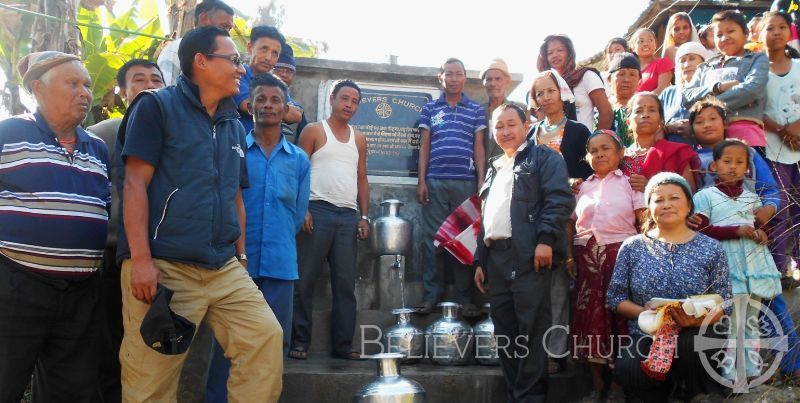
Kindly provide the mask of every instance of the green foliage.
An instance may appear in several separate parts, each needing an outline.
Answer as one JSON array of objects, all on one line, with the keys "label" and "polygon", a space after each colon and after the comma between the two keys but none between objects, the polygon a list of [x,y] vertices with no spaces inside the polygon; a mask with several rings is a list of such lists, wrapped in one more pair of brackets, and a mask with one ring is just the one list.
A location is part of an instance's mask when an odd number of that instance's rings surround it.
[{"label": "green foliage", "polygon": [[84,63],[92,78],[92,82],[93,106],[101,104],[106,94],[114,89],[116,73],[126,61],[121,55],[109,52],[98,52],[87,56]]},{"label": "green foliage", "polygon": [[327,50],[327,43],[314,41],[308,39],[293,37],[287,37],[286,39],[288,43],[293,49],[295,57],[312,58],[318,57],[319,54]]},{"label": "green foliage", "polygon": [[235,16],[234,19],[233,29],[231,31],[231,37],[234,42],[241,53],[245,53],[247,50],[247,45],[249,42],[252,27],[247,20],[239,16]]},{"label": "green foliage", "polygon": [[[94,114],[89,119],[95,121],[121,114],[122,108],[112,95],[116,86],[116,72],[126,61],[136,58],[154,59],[154,54],[161,41],[156,39],[131,33],[104,30],[96,28],[80,27],[83,41],[83,56],[85,65],[92,78],[93,108]],[[78,21],[152,35],[164,35],[158,14],[157,0],[134,0],[127,12],[115,17],[100,7],[92,11],[80,6],[78,13]]]},{"label": "green foliage", "polygon": [[[165,35],[158,12],[160,0],[134,0],[129,9],[119,16],[115,16],[103,6],[90,10],[80,5],[76,18],[80,22],[130,31],[135,33],[127,33],[80,26],[83,59],[92,79],[93,106],[88,123],[96,122],[123,113],[124,107],[114,94],[116,71],[127,61],[134,58],[143,58],[153,60],[156,51],[163,42],[158,39],[142,36],[137,33],[160,36]],[[15,67],[18,60],[30,52],[31,32],[35,17],[8,11],[0,10],[0,67],[11,83],[18,76]],[[287,40],[296,57],[316,57],[327,49],[326,43],[288,36]],[[251,30],[255,20],[237,13],[231,35],[241,53],[246,53]],[[259,11],[277,21],[284,16],[276,14],[279,10],[270,2],[269,6]],[[15,7],[36,10],[37,0],[17,0]],[[0,87],[0,98],[6,107],[20,105],[18,99],[9,101],[7,94]]]}]

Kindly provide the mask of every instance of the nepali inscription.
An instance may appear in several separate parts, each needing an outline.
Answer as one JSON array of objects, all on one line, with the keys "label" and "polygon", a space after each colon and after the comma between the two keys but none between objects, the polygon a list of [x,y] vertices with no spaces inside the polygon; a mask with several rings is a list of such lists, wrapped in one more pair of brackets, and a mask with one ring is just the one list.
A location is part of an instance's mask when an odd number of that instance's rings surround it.
[{"label": "nepali inscription", "polygon": [[419,119],[423,106],[432,99],[432,94],[422,89],[418,91],[398,89],[374,88],[363,85],[361,103],[356,114],[350,123],[364,134],[367,140],[367,170],[369,175],[392,176],[416,176],[419,147]]}]

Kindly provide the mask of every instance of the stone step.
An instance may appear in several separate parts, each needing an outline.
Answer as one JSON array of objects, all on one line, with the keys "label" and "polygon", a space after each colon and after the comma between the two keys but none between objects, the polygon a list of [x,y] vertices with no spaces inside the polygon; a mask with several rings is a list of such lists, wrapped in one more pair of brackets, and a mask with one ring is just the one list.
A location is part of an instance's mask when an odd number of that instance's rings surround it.
[{"label": "stone step", "polygon": [[[392,326],[396,320],[389,310],[362,310],[357,312],[356,325],[353,340],[353,348],[366,354],[376,354],[380,352],[380,346],[376,343],[380,338],[382,331]],[[313,311],[312,342],[310,348],[310,352],[331,352],[331,318],[330,311]],[[412,314],[412,324],[424,331],[429,325],[441,318],[441,312],[435,312],[428,315]],[[478,318],[463,319],[474,326],[478,322],[486,318],[485,314]]]},{"label": "stone step", "polygon": [[[285,363],[284,382],[281,403],[295,403],[324,402],[328,403],[351,402],[355,393],[363,386],[376,377],[377,363],[370,361],[350,361],[333,358],[323,353],[311,353],[308,360],[287,359]],[[493,403],[506,401],[506,387],[500,368],[496,366],[438,366],[424,360],[416,364],[401,366],[400,370],[402,375],[421,384],[425,390],[427,402]],[[547,402],[565,402],[578,400],[592,391],[591,375],[585,366],[570,366],[561,373],[550,376]]]}]

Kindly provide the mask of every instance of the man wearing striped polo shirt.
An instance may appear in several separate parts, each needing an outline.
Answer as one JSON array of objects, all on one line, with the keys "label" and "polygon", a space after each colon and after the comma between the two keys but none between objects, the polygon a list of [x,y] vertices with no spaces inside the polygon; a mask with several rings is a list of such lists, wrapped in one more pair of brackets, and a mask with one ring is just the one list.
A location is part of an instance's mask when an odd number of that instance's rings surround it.
[{"label": "man wearing striped polo shirt", "polygon": [[[468,98],[462,91],[466,80],[466,71],[460,59],[450,58],[440,67],[439,79],[445,91],[437,100],[427,103],[421,112],[419,128],[421,136],[418,169],[419,173],[417,197],[422,206],[423,243],[422,256],[424,292],[425,301],[420,313],[430,313],[442,296],[444,287],[443,274],[437,269],[436,250],[433,244],[434,235],[448,215],[465,200],[477,192],[483,182],[485,170],[484,132],[486,128],[485,112],[482,107]],[[464,316],[476,316],[481,313],[472,302],[471,294],[472,282],[471,269],[464,267],[454,267],[454,276],[457,302],[464,304]]]},{"label": "man wearing striped polo shirt", "polygon": [[37,112],[0,121],[0,402],[19,402],[34,372],[33,395],[37,401],[91,402],[96,391],[98,369],[99,313],[100,283],[97,271],[100,266],[106,238],[110,192],[108,173],[109,155],[105,144],[79,127],[92,105],[91,78],[77,56],[54,51],[32,53],[19,62],[24,88],[35,96],[38,106]]}]

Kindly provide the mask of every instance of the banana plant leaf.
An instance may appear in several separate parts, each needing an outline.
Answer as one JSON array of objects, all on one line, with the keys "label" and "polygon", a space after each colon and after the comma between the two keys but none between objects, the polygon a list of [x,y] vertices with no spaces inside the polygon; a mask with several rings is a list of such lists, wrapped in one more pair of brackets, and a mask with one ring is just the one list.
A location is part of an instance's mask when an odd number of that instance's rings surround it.
[{"label": "banana plant leaf", "polygon": [[92,80],[93,107],[100,104],[107,93],[115,88],[116,71],[125,63],[126,59],[119,54],[106,52],[92,54],[87,56],[84,62],[87,69],[90,73]]}]

